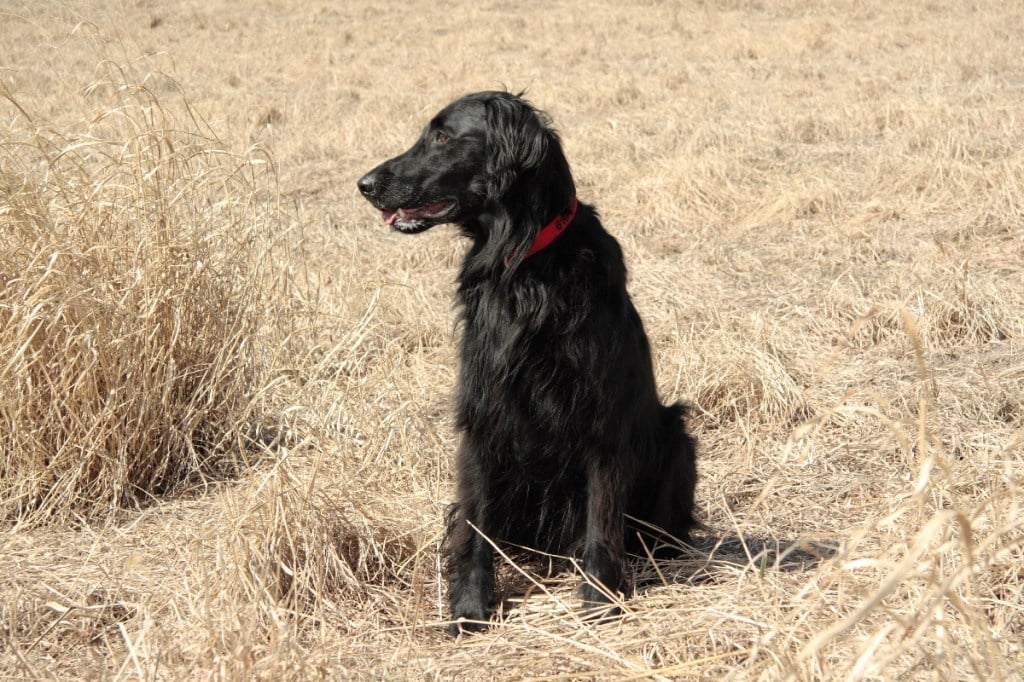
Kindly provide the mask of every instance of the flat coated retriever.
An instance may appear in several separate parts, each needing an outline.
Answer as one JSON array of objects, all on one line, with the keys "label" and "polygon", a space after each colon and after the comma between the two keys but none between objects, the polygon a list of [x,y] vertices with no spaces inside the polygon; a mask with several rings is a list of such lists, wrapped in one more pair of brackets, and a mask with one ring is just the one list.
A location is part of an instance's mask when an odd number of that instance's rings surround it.
[{"label": "flat coated retriever", "polygon": [[587,578],[581,592],[591,614],[608,615],[610,595],[625,588],[625,552],[641,550],[639,531],[658,542],[689,539],[697,478],[694,443],[685,430],[683,404],[662,405],[657,394],[648,340],[626,289],[626,270],[619,244],[603,227],[594,207],[577,201],[572,174],[550,120],[521,97],[503,92],[482,92],[459,98],[436,115],[410,150],[376,167],[358,181],[358,188],[381,213],[386,224],[403,233],[418,233],[440,223],[455,223],[472,242],[457,278],[462,330],[456,424],[463,438],[457,457],[457,503],[449,507],[446,546],[452,633],[485,628],[494,602],[494,541],[580,558]]}]

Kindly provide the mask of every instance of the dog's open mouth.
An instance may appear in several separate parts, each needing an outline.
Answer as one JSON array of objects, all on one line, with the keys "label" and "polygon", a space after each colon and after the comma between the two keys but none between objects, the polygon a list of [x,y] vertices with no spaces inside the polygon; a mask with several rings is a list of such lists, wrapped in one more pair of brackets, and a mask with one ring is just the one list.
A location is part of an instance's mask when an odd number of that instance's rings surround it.
[{"label": "dog's open mouth", "polygon": [[382,217],[385,223],[398,231],[405,233],[414,233],[422,231],[442,222],[454,209],[456,202],[451,199],[445,199],[437,202],[414,208],[401,208],[394,210],[382,210]]}]

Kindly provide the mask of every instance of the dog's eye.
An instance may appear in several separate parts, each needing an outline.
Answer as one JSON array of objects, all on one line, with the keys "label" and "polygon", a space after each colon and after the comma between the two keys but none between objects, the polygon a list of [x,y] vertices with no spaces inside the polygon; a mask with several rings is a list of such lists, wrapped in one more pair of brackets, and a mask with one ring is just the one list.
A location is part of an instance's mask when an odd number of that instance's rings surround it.
[{"label": "dog's eye", "polygon": [[433,141],[437,144],[444,144],[450,140],[448,135],[441,131],[435,131]]}]

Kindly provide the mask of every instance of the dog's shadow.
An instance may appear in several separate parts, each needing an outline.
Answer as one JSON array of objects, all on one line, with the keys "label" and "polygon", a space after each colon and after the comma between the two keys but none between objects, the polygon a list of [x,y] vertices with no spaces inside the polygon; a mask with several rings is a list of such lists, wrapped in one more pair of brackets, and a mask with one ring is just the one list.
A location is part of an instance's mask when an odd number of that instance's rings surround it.
[{"label": "dog's shadow", "polygon": [[[812,570],[837,554],[838,545],[811,539],[787,540],[755,534],[718,534],[711,531],[694,535],[690,544],[648,545],[652,551],[630,557],[627,569],[632,580],[634,596],[639,597],[654,589],[674,585],[696,585],[715,584],[735,579],[739,572],[751,572],[762,576],[772,573],[792,573]],[[539,592],[561,592],[567,584],[576,584],[580,579],[579,562],[565,557],[555,557],[520,551],[508,553],[498,570],[498,592],[502,611],[506,613],[521,607],[522,603]]]},{"label": "dog's shadow", "polygon": [[752,572],[760,575],[809,571],[836,555],[839,546],[831,543],[808,539],[788,540],[756,534],[720,534],[709,532],[694,537],[690,545],[680,545],[671,549],[677,550],[675,556],[666,556],[664,552],[652,561],[651,557],[639,557],[632,563],[635,589],[638,595],[654,587],[665,584],[703,584],[734,580],[738,572]]}]

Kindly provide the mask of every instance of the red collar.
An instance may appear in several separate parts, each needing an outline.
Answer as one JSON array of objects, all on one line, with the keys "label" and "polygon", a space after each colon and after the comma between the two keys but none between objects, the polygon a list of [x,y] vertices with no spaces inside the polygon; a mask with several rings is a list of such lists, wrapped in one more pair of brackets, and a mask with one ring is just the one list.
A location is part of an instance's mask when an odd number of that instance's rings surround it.
[{"label": "red collar", "polygon": [[540,230],[534,240],[531,246],[524,257],[524,261],[539,252],[551,244],[571,223],[576,216],[578,205],[578,199],[574,197],[568,211],[557,216]]}]

